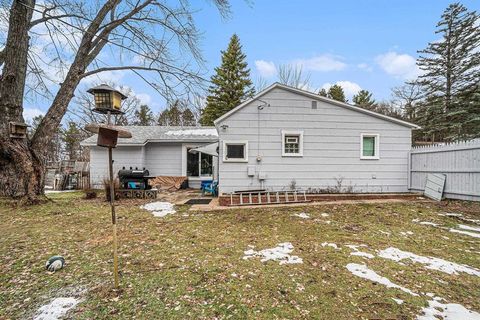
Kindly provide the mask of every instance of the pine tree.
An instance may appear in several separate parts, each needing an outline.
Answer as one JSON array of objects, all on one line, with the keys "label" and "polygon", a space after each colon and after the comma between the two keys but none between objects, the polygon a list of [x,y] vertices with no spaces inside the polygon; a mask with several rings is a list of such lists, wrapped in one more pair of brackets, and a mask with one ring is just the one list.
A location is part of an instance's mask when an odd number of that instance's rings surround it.
[{"label": "pine tree", "polygon": [[474,11],[469,12],[461,3],[454,3],[447,7],[441,17],[435,33],[441,35],[441,40],[429,43],[426,49],[421,51],[417,64],[423,72],[419,77],[418,81],[428,98],[421,105],[424,110],[420,111],[424,120],[420,125],[424,128],[424,132],[437,140],[455,140],[472,134],[469,130],[475,129],[463,124],[466,119],[474,117],[468,113],[473,112],[478,114],[478,110],[469,110],[470,101],[474,98],[475,89],[480,77],[480,50],[480,29],[477,24],[480,16]]},{"label": "pine tree", "polygon": [[182,122],[184,126],[195,126],[196,124],[195,116],[193,112],[189,109],[187,108],[183,111],[182,116]]},{"label": "pine tree", "polygon": [[202,113],[200,121],[202,125],[213,125],[213,121],[217,118],[234,108],[242,102],[254,95],[254,89],[252,81],[250,79],[250,72],[246,60],[246,56],[242,51],[242,47],[238,36],[235,33],[231,38],[227,50],[222,52],[222,61],[220,67],[215,68],[215,74],[211,79],[212,84],[209,88],[209,94],[207,98],[206,106]]},{"label": "pine tree", "polygon": [[150,108],[146,105],[142,105],[135,111],[134,116],[134,118],[133,125],[144,126],[149,126],[153,124],[154,122],[154,117],[152,112]]},{"label": "pine tree", "polygon": [[77,160],[80,155],[80,149],[81,151],[80,142],[84,137],[84,135],[78,126],[73,121],[69,121],[66,129],[62,130],[61,138],[64,144],[65,151],[68,156],[69,160]]},{"label": "pine tree", "polygon": [[332,86],[331,86],[328,91],[328,98],[342,102],[347,102],[343,88],[340,85],[336,84]]},{"label": "pine tree", "polygon": [[159,116],[158,120],[158,124],[162,126],[193,126],[197,125],[194,113],[189,109],[186,102],[180,100],[176,100],[167,108],[162,111]]},{"label": "pine tree", "polygon": [[353,103],[357,106],[370,110],[374,110],[375,108],[375,101],[372,97],[372,93],[366,90],[360,90],[358,93],[353,96]]},{"label": "pine tree", "polygon": [[328,97],[328,95],[327,91],[323,88],[321,88],[318,93],[320,96],[324,97]]}]

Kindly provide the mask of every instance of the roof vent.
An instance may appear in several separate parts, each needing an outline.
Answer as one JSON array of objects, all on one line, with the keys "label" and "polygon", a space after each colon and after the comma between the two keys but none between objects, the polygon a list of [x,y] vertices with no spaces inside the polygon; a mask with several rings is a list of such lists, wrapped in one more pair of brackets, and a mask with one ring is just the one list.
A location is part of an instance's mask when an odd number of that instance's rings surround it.
[{"label": "roof vent", "polygon": [[312,109],[317,109],[317,101],[312,101],[311,106]]}]

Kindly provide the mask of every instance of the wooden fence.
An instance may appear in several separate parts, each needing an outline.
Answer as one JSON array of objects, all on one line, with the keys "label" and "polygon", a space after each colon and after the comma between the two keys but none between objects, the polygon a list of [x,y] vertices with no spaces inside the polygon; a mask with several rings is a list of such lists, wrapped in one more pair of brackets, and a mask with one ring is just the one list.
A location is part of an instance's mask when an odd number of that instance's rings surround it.
[{"label": "wooden fence", "polygon": [[408,186],[411,191],[424,191],[427,174],[432,173],[442,174],[446,175],[446,180],[444,194],[446,198],[467,200],[480,201],[480,139],[465,141],[441,145],[426,146],[414,147],[410,153],[409,158],[409,167]]}]

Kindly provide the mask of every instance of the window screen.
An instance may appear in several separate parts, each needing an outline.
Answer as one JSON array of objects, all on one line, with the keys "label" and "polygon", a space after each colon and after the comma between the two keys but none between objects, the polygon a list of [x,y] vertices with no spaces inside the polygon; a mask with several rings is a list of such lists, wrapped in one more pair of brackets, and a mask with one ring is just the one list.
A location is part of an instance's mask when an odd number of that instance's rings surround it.
[{"label": "window screen", "polygon": [[299,141],[300,143],[300,137],[297,135],[285,135],[284,148],[284,152],[287,154],[298,154],[300,151],[300,146]]},{"label": "window screen", "polygon": [[245,157],[245,145],[243,144],[227,144],[226,147],[226,159],[244,159]]},{"label": "window screen", "polygon": [[376,144],[375,141],[376,138],[373,136],[364,136],[363,139],[363,146],[362,155],[366,157],[373,157],[376,155],[375,144]]}]

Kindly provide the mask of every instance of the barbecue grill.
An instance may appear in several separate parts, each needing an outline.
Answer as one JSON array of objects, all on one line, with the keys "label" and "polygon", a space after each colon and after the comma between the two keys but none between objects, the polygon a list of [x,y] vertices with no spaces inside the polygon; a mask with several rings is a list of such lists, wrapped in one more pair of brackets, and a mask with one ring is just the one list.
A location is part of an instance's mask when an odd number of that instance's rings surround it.
[{"label": "barbecue grill", "polygon": [[120,184],[120,189],[139,190],[147,190],[152,189],[148,182],[150,178],[151,179],[156,178],[153,176],[149,176],[149,171],[144,168],[141,171],[137,168],[133,169],[131,168],[126,170],[124,166],[118,173]]}]

